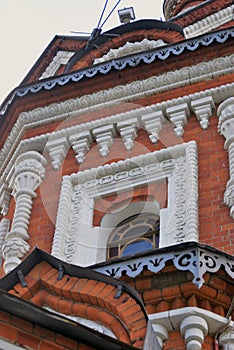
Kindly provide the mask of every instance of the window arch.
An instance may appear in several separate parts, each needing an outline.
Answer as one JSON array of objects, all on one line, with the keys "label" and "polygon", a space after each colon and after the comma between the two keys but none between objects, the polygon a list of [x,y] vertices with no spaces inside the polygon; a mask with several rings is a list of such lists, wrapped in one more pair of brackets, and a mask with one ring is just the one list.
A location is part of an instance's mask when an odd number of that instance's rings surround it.
[{"label": "window arch", "polygon": [[159,216],[152,214],[146,213],[142,213],[133,215],[122,221],[115,227],[110,236],[108,241],[107,248],[107,257],[108,259],[116,257],[126,256],[138,253],[156,248],[159,246],[159,232],[160,228],[159,221]]}]

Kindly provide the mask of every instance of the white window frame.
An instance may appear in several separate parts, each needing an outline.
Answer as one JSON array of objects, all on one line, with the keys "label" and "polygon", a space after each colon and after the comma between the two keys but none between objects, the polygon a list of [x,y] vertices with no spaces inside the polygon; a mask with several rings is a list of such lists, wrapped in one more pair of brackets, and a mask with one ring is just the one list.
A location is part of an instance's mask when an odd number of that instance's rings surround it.
[{"label": "white window frame", "polygon": [[[187,241],[198,241],[198,191],[197,148],[195,140],[128,159],[118,162],[83,171],[76,174],[64,176],[61,191],[52,250],[52,255],[70,263],[82,266],[87,266],[106,260],[106,251],[108,239],[114,227],[93,227],[93,220],[95,201],[98,197],[110,195],[119,191],[127,191],[132,187],[150,184],[163,179],[168,180],[167,207],[159,210],[160,220],[160,227],[159,248]],[[149,210],[147,204],[143,212]],[[152,206],[158,207],[157,201]]]}]

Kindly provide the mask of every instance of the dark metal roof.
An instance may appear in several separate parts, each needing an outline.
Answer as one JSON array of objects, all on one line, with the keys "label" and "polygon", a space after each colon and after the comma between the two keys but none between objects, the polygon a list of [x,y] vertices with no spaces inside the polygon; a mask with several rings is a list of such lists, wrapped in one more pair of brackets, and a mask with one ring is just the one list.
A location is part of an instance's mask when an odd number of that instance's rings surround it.
[{"label": "dark metal roof", "polygon": [[127,344],[103,334],[69,319],[41,308],[28,301],[19,298],[0,289],[0,309],[8,313],[55,332],[55,333],[59,333],[68,338],[87,345],[99,350],[136,350],[136,347]]},{"label": "dark metal roof", "polygon": [[26,259],[13,270],[8,274],[3,277],[0,281],[0,289],[8,291],[14,287],[14,285],[20,282],[19,275],[19,271],[22,276],[26,276],[34,267],[42,261],[46,261],[54,268],[58,270],[58,277],[65,274],[79,278],[84,278],[101,282],[112,285],[116,287],[116,291],[121,290],[125,292],[131,296],[141,308],[146,320],[148,319],[147,314],[145,310],[144,305],[137,291],[126,283],[118,280],[114,278],[104,275],[93,270],[89,268],[85,268],[67,263],[62,261],[43,251],[38,248],[35,248],[30,255],[26,257]]},{"label": "dark metal roof", "polygon": [[38,264],[44,260],[54,268],[58,270],[58,281],[62,278],[64,274],[75,277],[93,280],[109,284],[116,287],[116,296],[123,291],[131,296],[140,307],[145,317],[146,321],[149,320],[142,301],[136,290],[126,283],[99,273],[89,268],[85,268],[69,264],[60,260],[37,248],[35,248],[32,252],[24,261],[8,274],[0,280],[0,309],[32,323],[61,334],[69,338],[80,342],[101,350],[134,350],[136,348],[93,330],[76,322],[69,320],[64,317],[39,307],[31,302],[19,298],[7,292],[20,282],[23,287],[27,285],[24,277]]},{"label": "dark metal roof", "polygon": [[141,30],[142,29],[147,30],[152,29],[156,29],[170,31],[174,31],[178,32],[183,35],[183,28],[177,24],[151,19],[146,20],[140,20],[125,24],[112,29],[100,35],[94,40],[90,41],[88,46],[82,48],[74,54],[67,64],[64,73],[68,73],[74,64],[78,61],[85,55],[92,50],[102,45],[106,42],[110,40],[110,39],[114,34],[114,36],[123,35],[123,34]]}]

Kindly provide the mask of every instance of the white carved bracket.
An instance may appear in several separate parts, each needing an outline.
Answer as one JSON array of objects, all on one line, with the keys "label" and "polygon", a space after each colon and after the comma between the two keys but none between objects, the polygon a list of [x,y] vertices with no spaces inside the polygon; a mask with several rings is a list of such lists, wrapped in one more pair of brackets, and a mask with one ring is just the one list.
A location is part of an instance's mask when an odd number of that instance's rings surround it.
[{"label": "white carved bracket", "polygon": [[110,125],[105,125],[101,127],[93,129],[92,133],[96,139],[96,141],[99,147],[100,154],[104,157],[108,155],[110,146],[113,144],[116,133],[113,124],[108,124]]},{"label": "white carved bracket", "polygon": [[58,170],[66,156],[68,151],[70,147],[70,144],[66,136],[62,136],[64,137],[58,137],[55,139],[51,138],[47,141],[45,149],[47,150],[50,156],[54,170]]},{"label": "white carved bracket", "polygon": [[184,131],[183,127],[187,122],[188,118],[190,115],[190,113],[189,108],[187,103],[184,103],[179,105],[167,108],[166,111],[170,121],[171,121],[174,126],[174,131],[176,136],[180,137],[183,135]]},{"label": "white carved bracket", "polygon": [[86,154],[90,148],[90,145],[92,141],[92,137],[90,132],[88,131],[84,131],[84,132],[72,135],[69,138],[69,140],[76,155],[76,159],[79,164],[81,164],[85,159]]},{"label": "white carved bracket", "polygon": [[149,135],[150,141],[153,143],[157,143],[157,142],[159,138],[159,133],[161,130],[165,122],[165,118],[161,110],[144,115],[141,119],[143,124],[143,126]]},{"label": "white carved bracket", "polygon": [[126,149],[126,150],[130,150],[133,148],[134,144],[134,140],[137,136],[137,130],[139,127],[138,119],[137,118],[133,118],[125,121],[119,122],[117,124],[117,128],[121,136]]},{"label": "white carved bracket", "polygon": [[212,113],[215,107],[214,101],[212,97],[213,96],[207,96],[207,97],[196,100],[191,102],[191,107],[198,120],[200,123],[200,124],[203,129],[207,129],[209,126],[209,119],[212,115]]},{"label": "white carved bracket", "polygon": [[225,147],[228,151],[229,159],[229,168],[230,178],[226,186],[226,190],[224,196],[224,201],[227,206],[231,208],[229,213],[234,220],[234,98],[229,98],[220,105],[217,111],[217,114],[219,118],[218,131],[226,138]]},{"label": "white carved bracket", "polygon": [[[181,333],[184,338],[187,350],[202,350],[202,346],[204,342],[204,338],[207,334],[213,336],[222,329],[224,329],[227,325],[227,319],[219,315],[201,308],[193,307],[186,307],[148,315],[151,324],[156,334],[158,339],[161,344],[167,339],[167,334],[176,331]],[[227,334],[224,334],[223,339],[220,335],[220,344],[233,344],[233,333],[229,340],[230,333],[227,330]],[[225,350],[233,348],[229,347],[224,347]],[[230,322],[230,326],[233,326],[233,322]]]},{"label": "white carved bracket", "polygon": [[184,337],[187,350],[202,350],[202,345],[204,342],[204,337],[207,335],[208,331],[208,326],[207,322],[205,318],[199,315],[189,315],[183,319],[180,325],[180,327],[181,335]]}]

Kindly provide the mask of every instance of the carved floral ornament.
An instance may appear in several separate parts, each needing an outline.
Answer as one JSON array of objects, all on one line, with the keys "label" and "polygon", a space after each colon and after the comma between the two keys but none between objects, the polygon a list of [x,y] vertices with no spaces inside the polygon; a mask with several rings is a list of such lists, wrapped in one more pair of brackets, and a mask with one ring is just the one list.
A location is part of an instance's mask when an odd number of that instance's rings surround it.
[{"label": "carved floral ornament", "polygon": [[[198,241],[198,230],[197,199],[198,195],[197,184],[197,151],[195,142],[189,142],[146,154],[123,161],[102,166],[67,176],[63,178],[52,251],[53,255],[70,263],[86,266],[106,259],[106,250],[108,238],[113,228],[93,227],[93,218],[95,198],[112,194],[117,191],[127,191],[135,186],[148,185],[160,180],[168,181],[168,204],[166,208],[160,210],[160,239],[159,246],[161,247],[186,241]],[[190,210],[185,209],[189,206]]]}]

